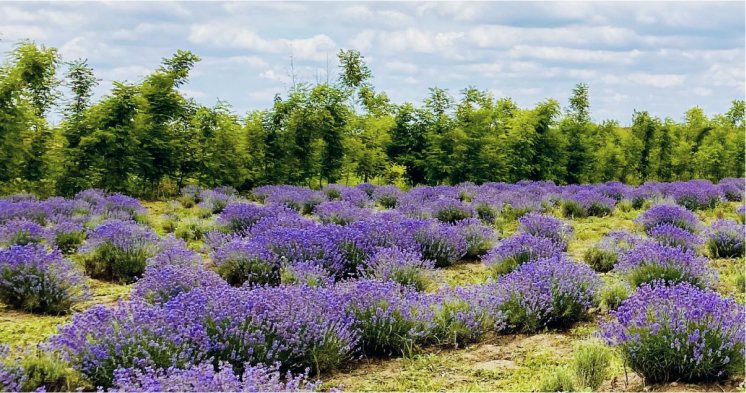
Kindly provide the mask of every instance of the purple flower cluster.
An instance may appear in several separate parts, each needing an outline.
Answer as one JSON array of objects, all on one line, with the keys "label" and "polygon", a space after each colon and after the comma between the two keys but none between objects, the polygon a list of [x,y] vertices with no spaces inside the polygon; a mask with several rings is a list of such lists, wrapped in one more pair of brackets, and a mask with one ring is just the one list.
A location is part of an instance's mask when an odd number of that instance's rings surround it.
[{"label": "purple flower cluster", "polygon": [[80,254],[84,257],[86,270],[91,277],[124,282],[132,282],[144,272],[147,259],[156,255],[161,245],[161,239],[150,229],[131,221],[107,220],[93,230],[85,244],[80,248]]},{"label": "purple flower cluster", "polygon": [[279,369],[279,363],[271,366],[260,364],[252,367],[249,363],[243,367],[243,373],[238,375],[230,363],[220,363],[217,368],[212,363],[207,362],[192,366],[188,366],[183,369],[154,369],[149,367],[144,370],[137,368],[116,369],[114,387],[108,392],[293,392],[316,391],[319,383],[309,381],[308,372],[295,375],[289,372],[283,375]]},{"label": "purple flower cluster", "polygon": [[727,201],[743,201],[744,194],[746,191],[746,181],[743,179],[728,178],[724,178],[719,182],[718,186],[722,192]]},{"label": "purple flower cluster", "polygon": [[614,319],[601,325],[602,335],[609,344],[619,348],[624,359],[631,368],[651,382],[684,381],[721,378],[744,371],[744,308],[732,299],[723,299],[716,292],[704,291],[687,283],[680,283],[672,286],[659,283],[643,285],[615,311],[611,312]]},{"label": "purple flower cluster", "polygon": [[648,236],[665,245],[672,247],[679,247],[686,250],[690,250],[695,252],[699,249],[703,242],[701,237],[695,234],[669,223],[665,223],[656,226],[647,231]]},{"label": "purple flower cluster", "polygon": [[80,245],[85,241],[88,235],[88,230],[82,225],[78,223],[70,221],[63,221],[47,231],[47,243],[57,247],[62,253],[67,255],[75,253]]},{"label": "purple flower cluster", "polygon": [[295,211],[284,206],[272,205],[259,205],[251,203],[232,203],[223,210],[217,220],[217,224],[226,228],[229,232],[236,233],[241,233],[250,232],[255,225],[263,219],[272,218],[276,220],[299,220],[303,218]]},{"label": "purple flower cluster", "polygon": [[631,286],[635,287],[655,281],[664,281],[670,284],[685,282],[704,288],[710,285],[716,278],[715,272],[707,267],[707,259],[697,255],[690,250],[686,250],[679,247],[672,247],[656,242],[645,242],[619,257],[619,261],[614,270],[622,273]]},{"label": "purple flower cluster", "polygon": [[701,225],[699,219],[690,211],[680,206],[668,205],[656,205],[647,210],[635,219],[635,222],[642,226],[646,232],[659,225],[664,224],[670,224],[693,233],[697,233]]},{"label": "purple flower cluster", "polygon": [[27,378],[23,368],[19,363],[17,358],[13,359],[10,346],[6,344],[0,344],[0,391],[7,392],[21,392],[23,384]]},{"label": "purple flower cluster", "polygon": [[367,264],[363,275],[367,277],[378,279],[382,281],[392,281],[405,286],[410,286],[419,291],[425,290],[432,279],[430,270],[434,267],[434,262],[422,259],[420,253],[409,251],[403,251],[397,248],[385,248],[377,251]]},{"label": "purple flower cluster", "polygon": [[444,267],[449,266],[463,257],[467,251],[467,245],[466,240],[459,232],[458,228],[448,225],[444,225],[436,223],[431,223],[421,227],[414,232],[414,240],[419,245],[423,258],[434,261],[436,267]]},{"label": "purple flower cluster", "polygon": [[739,221],[743,224],[746,223],[746,205],[741,205],[737,208],[736,209],[736,213],[738,216]]},{"label": "purple flower cluster", "polygon": [[528,233],[520,233],[502,241],[498,246],[492,249],[482,258],[482,262],[490,269],[493,276],[496,277],[510,273],[523,264],[536,261],[542,259],[550,258],[562,254],[563,246],[548,238],[536,236]]},{"label": "purple flower cluster", "polygon": [[546,326],[564,326],[582,319],[593,302],[595,292],[601,287],[602,283],[593,270],[584,264],[577,264],[558,255],[553,257],[523,264],[511,273],[498,278],[496,287],[498,303],[506,318],[507,329],[534,332]]},{"label": "purple flower cluster", "polygon": [[576,193],[568,195],[563,199],[562,204],[563,215],[566,217],[579,217],[596,216],[600,217],[608,215],[613,211],[617,201],[614,197],[607,196],[600,191],[593,189],[582,189]]},{"label": "purple flower cluster", "polygon": [[389,209],[396,208],[400,204],[404,194],[397,186],[390,185],[378,187],[373,191],[372,195],[372,199],[378,204],[383,207]]},{"label": "purple flower cluster", "polygon": [[479,257],[487,253],[497,241],[497,236],[493,228],[485,225],[478,219],[473,218],[459,221],[454,225],[466,242],[467,247],[465,257],[470,258],[474,258]]},{"label": "purple flower cluster", "polygon": [[686,182],[677,182],[666,184],[665,189],[666,195],[674,199],[676,203],[690,210],[694,210],[710,208],[714,207],[724,200],[723,190],[706,180],[693,180]]},{"label": "purple flower cluster", "polygon": [[721,219],[716,221],[707,229],[705,234],[706,240],[706,245],[710,253],[713,258],[735,258],[744,256],[745,247],[744,240],[746,237],[746,226],[738,223],[732,220],[725,219]]},{"label": "purple flower cluster", "polygon": [[34,222],[23,219],[15,219],[0,225],[0,247],[8,247],[14,245],[40,244],[45,239],[47,232],[44,227]]},{"label": "purple flower cluster", "polygon": [[266,186],[255,189],[252,195],[258,200],[268,204],[274,204],[283,205],[304,214],[311,214],[316,206],[329,200],[323,192],[317,191],[302,187],[290,186],[283,185],[281,186]]},{"label": "purple flower cluster", "polygon": [[359,207],[348,201],[339,201],[337,202],[326,202],[319,205],[314,209],[315,215],[319,217],[320,221],[325,224],[329,224],[346,225],[355,221],[363,220],[367,218],[372,214],[371,210]]},{"label": "purple flower cluster", "polygon": [[645,241],[642,237],[633,234],[627,231],[612,231],[600,241],[590,248],[584,255],[584,261],[596,271],[604,273],[612,270],[617,263],[619,256],[627,252]]},{"label": "purple flower cluster", "polygon": [[247,282],[251,284],[265,284],[278,285],[280,281],[280,268],[281,258],[266,245],[253,239],[236,238],[217,248],[210,256],[212,262],[216,267],[216,272],[232,285],[241,285]]},{"label": "purple flower cluster", "polygon": [[426,206],[431,212],[431,216],[443,222],[453,224],[459,221],[474,217],[476,214],[474,208],[470,205],[455,199],[444,198],[432,201]]},{"label": "purple flower cluster", "polygon": [[518,230],[521,233],[527,233],[539,237],[547,238],[557,243],[565,252],[568,243],[572,237],[573,233],[572,227],[561,219],[537,213],[528,213],[518,220],[519,225]]},{"label": "purple flower cluster", "polygon": [[220,214],[227,206],[236,201],[235,190],[229,189],[222,189],[217,188],[214,190],[203,190],[200,194],[201,202],[199,202],[198,206],[214,214]]},{"label": "purple flower cluster", "polygon": [[89,297],[89,290],[84,276],[73,262],[64,258],[58,250],[48,252],[44,246],[36,245],[12,246],[6,250],[0,250],[0,301],[10,307],[32,312],[53,313],[64,313],[69,312],[72,305]]}]

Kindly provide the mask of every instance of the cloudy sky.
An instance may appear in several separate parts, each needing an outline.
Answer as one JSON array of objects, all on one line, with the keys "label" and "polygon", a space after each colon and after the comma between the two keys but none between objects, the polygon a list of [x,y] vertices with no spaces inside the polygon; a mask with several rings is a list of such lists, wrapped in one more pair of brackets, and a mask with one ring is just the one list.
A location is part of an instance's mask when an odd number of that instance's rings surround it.
[{"label": "cloudy sky", "polygon": [[439,2],[334,2],[240,3],[220,2],[0,3],[0,49],[4,52],[24,37],[59,49],[65,60],[86,58],[101,80],[97,94],[106,93],[113,80],[138,81],[178,49],[190,50],[202,58],[183,91],[205,105],[213,105],[218,98],[230,102],[238,113],[270,106],[274,95],[288,88],[291,47],[298,76],[309,81],[326,80],[327,69],[336,76],[336,54],[341,47],[361,50],[373,72],[376,88],[387,92],[394,102],[421,102],[431,86],[446,88],[457,98],[461,89],[470,86],[492,91],[496,97],[510,96],[523,108],[549,97],[557,99],[565,106],[572,87],[579,82],[589,83],[593,118],[597,120],[612,118],[629,125],[633,109],[648,110],[658,116],[680,119],[687,108],[700,105],[709,115],[727,110],[731,100],[744,97],[745,36],[744,2],[700,2],[527,2],[461,3]]}]

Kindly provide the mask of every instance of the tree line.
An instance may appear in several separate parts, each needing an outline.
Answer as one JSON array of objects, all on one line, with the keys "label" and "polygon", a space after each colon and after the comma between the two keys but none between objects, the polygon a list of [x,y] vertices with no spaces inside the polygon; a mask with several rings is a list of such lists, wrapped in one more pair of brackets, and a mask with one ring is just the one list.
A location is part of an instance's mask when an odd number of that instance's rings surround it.
[{"label": "tree line", "polygon": [[[24,40],[11,50],[0,70],[0,193],[34,192],[40,195],[71,195],[83,189],[98,188],[146,197],[170,196],[189,183],[206,187],[231,186],[241,191],[266,184],[291,184],[317,187],[326,183],[370,182],[421,185],[548,180],[563,184],[615,181],[637,184],[650,180],[669,181],[699,178],[714,180],[744,176],[744,100],[734,100],[728,112],[708,118],[698,106],[687,111],[680,121],[655,117],[646,111],[634,111],[631,127],[622,127],[614,119],[597,123],[591,120],[588,86],[582,83],[575,86],[566,110],[555,99],[547,99],[528,109],[519,108],[510,98],[497,98],[472,86],[461,90],[455,98],[444,89],[433,87],[421,104],[394,104],[371,84],[372,74],[358,50],[340,50],[338,77],[324,83],[295,82],[284,95],[276,95],[271,107],[239,116],[224,102],[204,107],[180,92],[199,56],[187,51],[178,51],[139,83],[115,82],[110,92],[94,103],[91,94],[99,81],[84,59],[65,63],[56,50]],[[62,121],[53,125],[48,121],[49,112],[61,107]]]}]

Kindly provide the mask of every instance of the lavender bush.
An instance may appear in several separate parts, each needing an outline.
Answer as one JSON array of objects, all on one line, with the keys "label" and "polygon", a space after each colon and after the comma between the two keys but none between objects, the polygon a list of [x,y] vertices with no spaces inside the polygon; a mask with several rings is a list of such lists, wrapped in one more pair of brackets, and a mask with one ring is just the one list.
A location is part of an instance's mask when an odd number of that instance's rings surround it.
[{"label": "lavender bush", "polygon": [[220,363],[217,368],[209,361],[195,366],[188,365],[185,369],[176,368],[160,369],[147,368],[143,370],[136,368],[124,368],[115,370],[114,386],[109,392],[285,392],[316,391],[320,382],[309,382],[308,372],[297,374],[287,373],[283,375],[280,371],[281,364],[277,363],[271,366],[260,364],[255,366],[247,365],[243,367],[243,373],[237,375],[231,363]]},{"label": "lavender bush", "polygon": [[92,231],[89,238],[81,249],[80,254],[84,257],[86,273],[95,278],[124,282],[132,282],[144,272],[147,259],[154,256],[159,250],[159,237],[150,229],[131,221],[107,220]]},{"label": "lavender bush", "polygon": [[171,300],[182,293],[188,292],[196,288],[203,288],[207,291],[220,290],[222,286],[227,285],[225,281],[213,271],[195,266],[166,265],[164,266],[147,266],[143,278],[137,281],[132,292],[132,297],[142,299],[152,304],[164,304]]},{"label": "lavender bush", "polygon": [[90,294],[85,278],[74,263],[64,258],[58,250],[47,251],[45,247],[37,245],[27,245],[25,246],[12,246],[6,250],[0,250],[0,301],[10,307],[31,312],[52,313],[64,313],[69,312],[72,306],[79,301],[86,300]]},{"label": "lavender bush", "polygon": [[432,276],[431,269],[435,266],[432,261],[423,260],[419,253],[408,251],[403,251],[397,248],[385,248],[376,252],[367,265],[364,275],[366,277],[378,279],[382,281],[392,281],[404,286],[411,287],[418,291],[424,291],[430,284],[432,280]]},{"label": "lavender bush", "polygon": [[676,247],[671,247],[655,242],[645,242],[619,257],[619,261],[614,270],[622,274],[632,287],[637,287],[645,283],[661,280],[670,284],[685,282],[704,288],[710,285],[716,278],[715,273],[707,267],[707,259],[697,255],[691,251]]},{"label": "lavender bush", "polygon": [[387,186],[382,186],[377,188],[373,191],[372,198],[381,206],[385,208],[391,209],[395,208],[399,205],[402,198],[404,194],[398,187],[391,185]]},{"label": "lavender bush", "polygon": [[456,222],[455,227],[466,242],[466,252],[465,257],[470,258],[474,258],[479,257],[487,253],[497,241],[497,237],[494,230],[491,227],[483,225],[479,219],[471,218],[473,219],[466,219]]},{"label": "lavender bush", "polygon": [[434,201],[430,203],[429,207],[432,216],[442,222],[452,224],[475,216],[475,212],[473,207],[461,201],[453,199],[439,199],[441,200]]},{"label": "lavender bush", "polygon": [[744,256],[745,247],[744,243],[744,239],[746,235],[746,226],[738,223],[732,220],[721,219],[714,222],[707,230],[705,235],[707,248],[710,254],[714,258],[736,258]]},{"label": "lavender bush", "polygon": [[686,250],[690,250],[696,253],[703,242],[701,237],[688,231],[669,223],[665,223],[654,227],[647,231],[649,236],[662,244],[672,247],[679,247]]},{"label": "lavender bush", "polygon": [[0,226],[0,247],[8,247],[14,245],[40,244],[46,236],[46,231],[44,227],[34,222],[23,219],[17,219],[8,222]]},{"label": "lavender bush", "polygon": [[701,224],[698,218],[691,212],[683,207],[671,205],[656,205],[647,210],[635,219],[635,222],[642,226],[646,232],[659,225],[664,224],[670,224],[693,233],[697,233]]},{"label": "lavender bush", "polygon": [[520,233],[504,240],[496,247],[491,250],[482,258],[482,262],[489,268],[494,278],[511,272],[523,264],[541,259],[553,257],[562,253],[562,246],[548,238],[535,236],[527,233]]},{"label": "lavender bush", "polygon": [[237,238],[216,249],[211,255],[211,259],[216,268],[216,272],[232,285],[241,285],[245,283],[278,285],[280,281],[280,257],[265,245],[254,239],[247,239]]},{"label": "lavender bush", "polygon": [[449,344],[457,347],[470,343],[481,341],[487,333],[505,329],[505,314],[500,309],[499,301],[495,295],[495,284],[491,284],[452,288],[448,287],[430,295],[428,300],[432,314],[432,321],[428,329],[427,342],[438,345]]},{"label": "lavender bush", "polygon": [[371,211],[367,209],[359,207],[347,201],[342,201],[338,202],[328,202],[320,204],[315,208],[314,212],[319,218],[322,223],[329,224],[346,225],[355,221],[363,220],[371,215]]},{"label": "lavender bush", "polygon": [[722,190],[707,180],[693,180],[688,182],[676,182],[667,184],[666,189],[667,195],[673,198],[677,204],[682,206],[690,210],[696,210],[712,208],[718,205],[724,198]]},{"label": "lavender bush", "polygon": [[420,251],[425,259],[434,261],[436,267],[446,267],[451,265],[465,255],[467,251],[467,245],[466,241],[455,227],[436,223],[432,223],[418,229],[414,234],[414,239],[420,247]]},{"label": "lavender bush", "polygon": [[602,334],[609,344],[619,348],[626,363],[649,382],[688,381],[724,378],[744,371],[744,308],[731,299],[723,299],[716,292],[704,291],[687,283],[681,283],[671,286],[659,283],[643,285],[612,314],[613,320],[601,323]]},{"label": "lavender bush", "polygon": [[562,248],[562,252],[567,250],[567,243],[571,240],[573,232],[572,227],[561,219],[537,213],[528,213],[518,220],[519,225],[518,230],[521,233],[527,233],[539,237],[547,238],[558,244]]},{"label": "lavender bush", "polygon": [[594,271],[584,264],[577,264],[560,256],[553,257],[523,264],[510,274],[500,277],[497,281],[497,296],[500,309],[506,316],[506,329],[513,331],[535,332],[546,326],[564,326],[584,318],[593,301],[595,293],[602,285],[601,280],[596,275]]},{"label": "lavender bush", "polygon": [[626,231],[612,231],[599,242],[590,248],[584,255],[584,261],[596,271],[604,273],[612,270],[617,263],[620,255],[627,252],[643,242],[642,238]]}]

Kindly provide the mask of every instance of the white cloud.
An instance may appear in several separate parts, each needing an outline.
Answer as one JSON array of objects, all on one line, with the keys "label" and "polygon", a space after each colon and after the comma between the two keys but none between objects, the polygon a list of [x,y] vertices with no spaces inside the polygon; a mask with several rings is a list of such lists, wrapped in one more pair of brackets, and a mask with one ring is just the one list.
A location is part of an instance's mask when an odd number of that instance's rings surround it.
[{"label": "white cloud", "polygon": [[391,61],[385,63],[385,68],[392,71],[396,71],[404,73],[416,73],[420,68],[416,65],[411,63],[398,61]]},{"label": "white cloud", "polygon": [[96,75],[107,81],[128,81],[132,82],[137,81],[150,74],[154,70],[143,66],[134,65],[130,66],[116,67],[101,72],[97,72]]},{"label": "white cloud", "polygon": [[265,68],[269,67],[268,62],[257,56],[232,56],[228,57],[204,57],[200,63],[197,63],[207,66],[212,66],[223,69],[231,69],[247,67],[252,68]]},{"label": "white cloud", "polygon": [[25,25],[8,25],[0,24],[0,39],[10,41],[15,41],[25,39],[39,40],[46,39],[49,35],[45,29],[39,26]]},{"label": "white cloud", "polygon": [[659,74],[637,73],[628,75],[628,79],[633,82],[642,85],[658,88],[668,88],[682,85],[686,78],[684,75],[668,74]]},{"label": "white cloud", "polygon": [[712,89],[699,87],[700,88],[696,88],[692,89],[692,94],[699,96],[706,97],[711,96],[713,93]]},{"label": "white cloud", "polygon": [[229,48],[243,48],[265,53],[292,53],[295,58],[303,60],[325,61],[328,54],[336,49],[336,44],[331,38],[323,34],[319,34],[309,38],[293,39],[265,39],[249,29],[226,26],[217,23],[192,25],[189,40],[194,43],[212,45]]},{"label": "white cloud", "polygon": [[193,90],[186,89],[182,89],[181,92],[182,93],[187,97],[197,99],[205,98],[207,96],[204,92]]},{"label": "white cloud", "polygon": [[59,49],[60,54],[66,59],[70,60],[74,59],[83,58],[103,60],[105,59],[110,60],[113,58],[118,58],[124,55],[125,51],[119,48],[114,47],[106,43],[94,35],[86,35],[74,38],[64,43]]},{"label": "white cloud", "polygon": [[617,51],[594,50],[580,49],[562,47],[532,46],[526,45],[518,45],[508,51],[508,56],[516,58],[532,58],[546,60],[556,60],[589,63],[589,62],[600,63],[630,64],[643,53],[638,50],[626,51],[615,52]]}]

